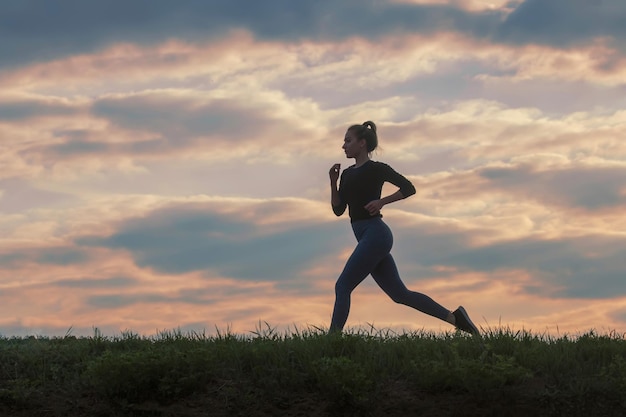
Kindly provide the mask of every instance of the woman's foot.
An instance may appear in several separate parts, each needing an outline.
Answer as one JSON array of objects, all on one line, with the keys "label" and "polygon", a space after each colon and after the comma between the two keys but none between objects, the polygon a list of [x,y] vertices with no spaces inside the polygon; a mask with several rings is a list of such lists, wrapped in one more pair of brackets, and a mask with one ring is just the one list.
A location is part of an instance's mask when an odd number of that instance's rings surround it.
[{"label": "woman's foot", "polygon": [[459,306],[456,310],[452,312],[455,318],[455,326],[461,330],[475,335],[479,335],[479,331],[477,327],[473,323],[470,318],[463,306]]}]

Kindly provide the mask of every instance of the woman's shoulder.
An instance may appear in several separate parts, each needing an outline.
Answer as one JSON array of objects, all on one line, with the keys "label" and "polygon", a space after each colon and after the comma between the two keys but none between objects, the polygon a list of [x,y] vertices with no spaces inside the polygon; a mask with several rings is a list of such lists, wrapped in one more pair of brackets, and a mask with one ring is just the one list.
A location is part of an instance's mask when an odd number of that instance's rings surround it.
[{"label": "woman's shoulder", "polygon": [[370,160],[364,165],[367,165],[371,167],[379,168],[383,167],[383,168],[387,167],[391,167],[386,163],[381,161],[371,160]]},{"label": "woman's shoulder", "polygon": [[366,171],[385,171],[391,169],[391,166],[386,163],[379,161],[370,160],[360,166],[354,164],[346,168],[343,172],[351,172],[349,171],[357,172],[365,170]]},{"label": "woman's shoulder", "polygon": [[373,161],[372,159],[371,164],[372,166],[378,169],[382,169],[386,170],[387,169],[391,169],[391,166],[388,164],[384,162],[380,161]]}]

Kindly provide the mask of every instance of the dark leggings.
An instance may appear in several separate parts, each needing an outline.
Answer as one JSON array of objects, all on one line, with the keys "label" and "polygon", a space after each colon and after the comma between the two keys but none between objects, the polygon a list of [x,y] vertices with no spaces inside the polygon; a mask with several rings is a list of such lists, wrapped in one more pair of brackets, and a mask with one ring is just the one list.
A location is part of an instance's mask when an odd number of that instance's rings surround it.
[{"label": "dark leggings", "polygon": [[342,330],[347,320],[350,308],[352,291],[370,274],[381,288],[394,302],[406,305],[424,313],[444,320],[448,317],[449,311],[426,295],[408,290],[401,280],[395,263],[390,251],[393,244],[393,236],[388,226],[379,218],[356,221],[351,224],[358,243],[346,264],[336,283],[335,289],[336,297],[330,329],[332,331],[338,331]]}]

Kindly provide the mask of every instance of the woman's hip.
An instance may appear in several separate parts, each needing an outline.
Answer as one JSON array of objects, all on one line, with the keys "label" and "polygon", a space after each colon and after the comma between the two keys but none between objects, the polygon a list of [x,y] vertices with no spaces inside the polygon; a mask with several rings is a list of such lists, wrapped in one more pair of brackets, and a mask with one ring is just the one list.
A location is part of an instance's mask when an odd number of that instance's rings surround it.
[{"label": "woman's hip", "polygon": [[388,246],[390,249],[393,242],[393,236],[391,230],[385,222],[379,217],[370,219],[360,220],[352,223],[352,228],[356,238],[359,243],[367,243],[375,245]]}]

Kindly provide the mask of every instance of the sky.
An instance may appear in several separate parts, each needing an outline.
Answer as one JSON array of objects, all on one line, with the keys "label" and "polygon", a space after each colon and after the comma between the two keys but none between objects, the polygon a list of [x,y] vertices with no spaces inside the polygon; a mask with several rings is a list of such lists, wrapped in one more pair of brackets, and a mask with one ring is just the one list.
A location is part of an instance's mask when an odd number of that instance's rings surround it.
[{"label": "sky", "polygon": [[[278,330],[328,328],[334,300],[334,284],[355,244],[347,215],[336,217],[331,210],[328,171],[333,164],[352,165],[341,150],[346,127],[372,119],[378,126],[380,146],[371,159],[385,162],[414,182],[417,194],[384,207],[382,214],[394,233],[393,254],[406,287],[426,294],[451,310],[462,304],[482,329],[508,328],[552,335],[626,331],[626,4],[621,0],[264,0],[137,0],[131,1],[5,0],[0,5],[0,336],[93,334],[95,327],[105,335],[128,331],[149,335],[172,329],[210,334],[224,330],[245,334],[267,325]],[[347,327],[442,332],[453,330],[448,324],[391,301],[369,277],[354,292]],[[396,190],[385,184],[384,195]]]}]

